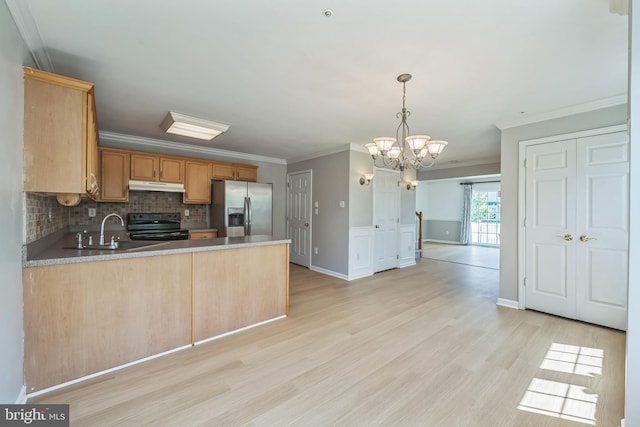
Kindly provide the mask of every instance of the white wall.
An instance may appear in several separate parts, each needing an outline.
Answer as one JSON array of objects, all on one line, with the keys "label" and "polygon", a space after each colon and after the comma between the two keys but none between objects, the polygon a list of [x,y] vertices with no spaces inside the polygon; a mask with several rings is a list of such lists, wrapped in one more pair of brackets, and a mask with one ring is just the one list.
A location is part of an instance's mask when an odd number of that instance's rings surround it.
[{"label": "white wall", "polygon": [[518,230],[518,201],[520,196],[518,191],[519,153],[519,141],[539,138],[622,124],[626,122],[627,116],[626,104],[588,112],[503,130],[501,136],[501,235],[500,258],[500,298],[516,301],[518,297],[518,242],[517,238]]},{"label": "white wall", "polygon": [[23,240],[22,231],[23,227],[22,214],[23,206],[22,185],[23,113],[23,89],[22,64],[31,65],[27,50],[8,10],[5,2],[0,3],[0,222],[3,226],[0,242],[0,349],[0,403],[16,403],[22,393],[23,381],[23,346],[21,249]]},{"label": "white wall", "polygon": [[630,91],[630,121],[631,125],[630,134],[631,147],[630,202],[630,232],[629,259],[634,261],[630,262],[629,277],[627,348],[626,358],[627,362],[626,381],[625,416],[627,426],[640,426],[640,406],[637,399],[640,395],[640,266],[637,261],[640,257],[640,100],[640,8],[633,8],[631,20]]},{"label": "white wall", "polygon": [[416,211],[423,211],[423,220],[443,220],[462,221],[463,197],[463,189],[460,184],[461,180],[445,180],[443,181],[421,181],[416,190]]}]

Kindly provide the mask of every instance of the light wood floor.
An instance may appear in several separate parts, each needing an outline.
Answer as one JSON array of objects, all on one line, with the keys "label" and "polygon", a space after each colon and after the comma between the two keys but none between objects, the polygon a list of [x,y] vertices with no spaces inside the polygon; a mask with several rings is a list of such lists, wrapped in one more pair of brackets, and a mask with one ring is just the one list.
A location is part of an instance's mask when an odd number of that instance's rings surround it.
[{"label": "light wood floor", "polygon": [[423,242],[422,257],[438,260],[470,265],[488,268],[499,269],[500,258],[499,251],[499,247],[493,247],[473,245],[467,245],[451,244],[431,242]]},{"label": "light wood floor", "polygon": [[[71,426],[123,425],[190,426],[289,426],[501,426],[618,426],[623,415],[624,361],[625,333],[539,313],[498,307],[495,303],[499,271],[419,258],[417,266],[380,273],[369,278],[347,282],[292,265],[290,317],[103,376],[33,399],[29,403],[71,403]],[[581,422],[563,419],[574,414]]]}]

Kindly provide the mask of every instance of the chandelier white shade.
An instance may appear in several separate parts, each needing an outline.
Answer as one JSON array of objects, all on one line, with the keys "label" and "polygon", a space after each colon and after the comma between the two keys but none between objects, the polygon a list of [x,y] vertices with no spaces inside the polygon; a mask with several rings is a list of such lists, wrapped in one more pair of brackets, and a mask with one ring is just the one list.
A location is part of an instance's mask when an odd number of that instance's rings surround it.
[{"label": "chandelier white shade", "polygon": [[409,74],[402,74],[396,79],[403,84],[403,95],[402,110],[395,115],[401,120],[396,132],[396,137],[382,137],[374,138],[372,142],[365,145],[376,166],[389,167],[403,171],[409,168],[417,170],[433,166],[438,155],[442,153],[448,142],[437,140],[433,140],[427,135],[409,135],[409,128],[407,120],[411,113],[405,107],[406,95],[406,82],[413,77]]}]

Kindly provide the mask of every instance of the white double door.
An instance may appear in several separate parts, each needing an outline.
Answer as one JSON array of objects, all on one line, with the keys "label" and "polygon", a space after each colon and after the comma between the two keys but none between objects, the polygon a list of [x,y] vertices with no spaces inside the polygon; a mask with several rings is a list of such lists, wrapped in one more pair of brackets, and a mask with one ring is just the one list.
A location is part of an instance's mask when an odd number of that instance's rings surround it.
[{"label": "white double door", "polygon": [[627,326],[628,250],[629,207],[628,203],[629,147],[626,131],[534,145],[526,147],[525,190],[525,307],[623,330]]}]

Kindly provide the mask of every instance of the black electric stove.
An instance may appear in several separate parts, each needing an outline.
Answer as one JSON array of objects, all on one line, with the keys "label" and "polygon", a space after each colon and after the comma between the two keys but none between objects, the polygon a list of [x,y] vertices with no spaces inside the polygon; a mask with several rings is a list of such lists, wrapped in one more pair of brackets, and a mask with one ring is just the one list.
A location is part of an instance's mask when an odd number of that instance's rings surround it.
[{"label": "black electric stove", "polygon": [[129,232],[131,240],[185,240],[189,238],[189,232],[185,229],[181,229],[181,218],[180,213],[129,213],[127,216],[127,229]]}]

